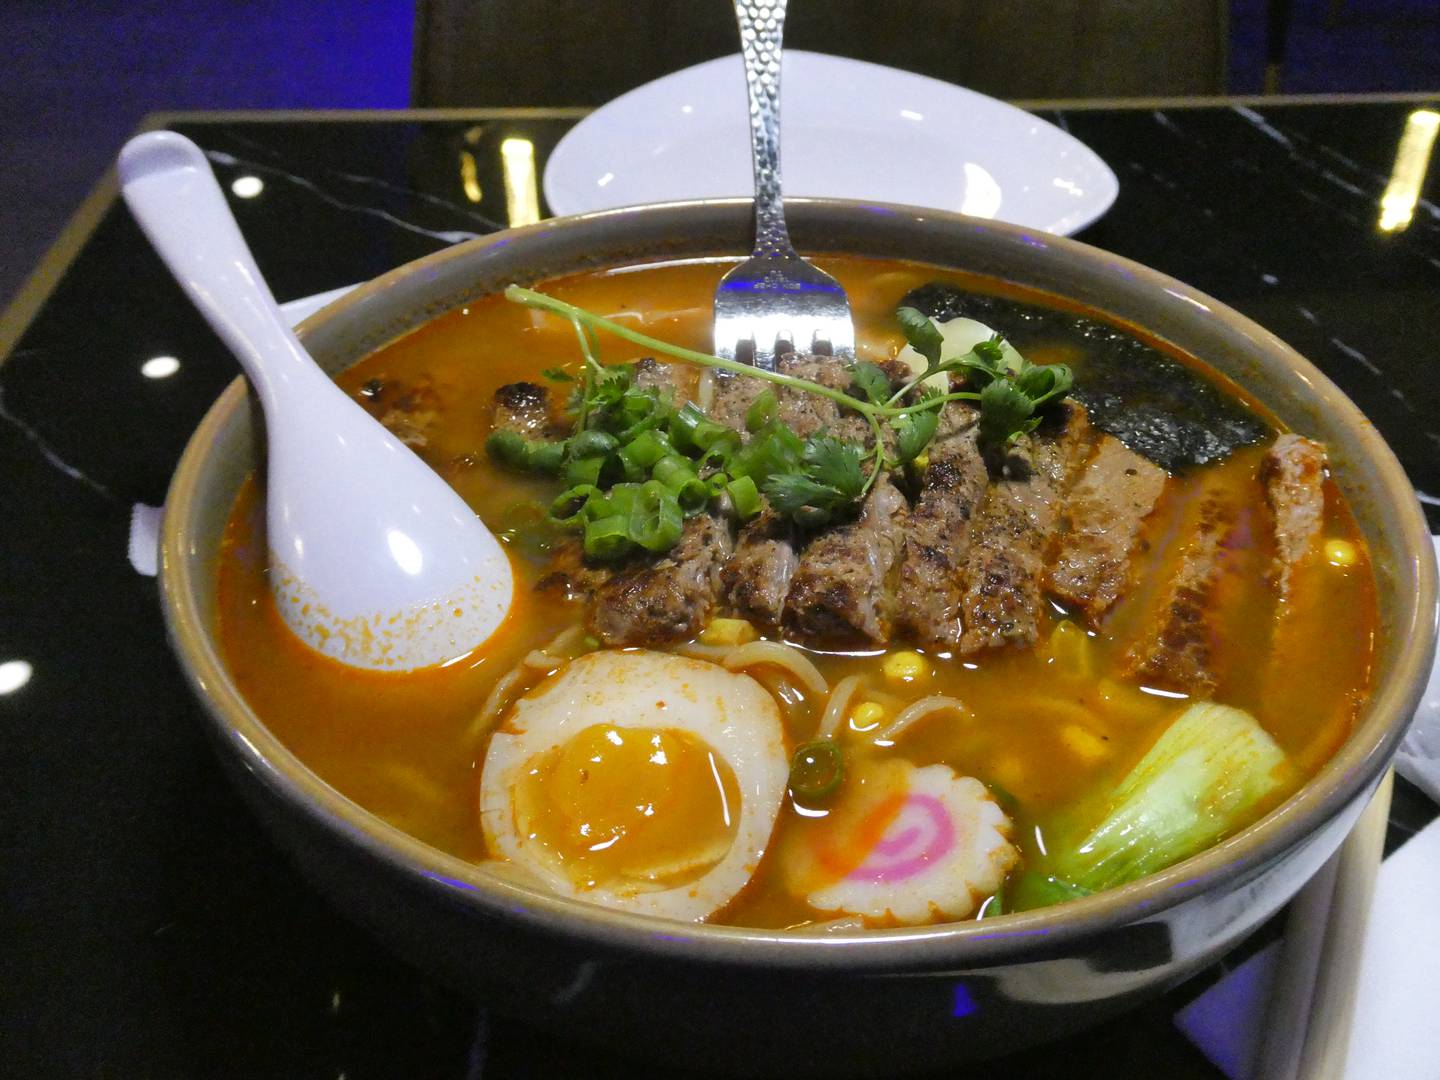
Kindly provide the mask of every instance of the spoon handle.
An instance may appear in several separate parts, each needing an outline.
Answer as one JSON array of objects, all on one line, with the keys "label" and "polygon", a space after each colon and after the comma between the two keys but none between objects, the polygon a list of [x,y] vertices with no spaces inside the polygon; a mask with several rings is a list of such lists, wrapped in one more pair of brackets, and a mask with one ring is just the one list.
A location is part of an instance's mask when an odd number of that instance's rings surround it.
[{"label": "spoon handle", "polygon": [[319,381],[319,373],[287,324],[242,237],[203,151],[194,142],[174,132],[156,131],[132,139],[119,154],[118,169],[124,199],[141,228],[192,302],[238,359],[267,409],[278,398],[276,382]]},{"label": "spoon handle", "polygon": [[754,251],[755,256],[783,256],[795,254],[784,219],[780,167],[780,90],[783,26],[787,0],[733,0],[739,27],[747,86],[755,188],[756,237]]}]

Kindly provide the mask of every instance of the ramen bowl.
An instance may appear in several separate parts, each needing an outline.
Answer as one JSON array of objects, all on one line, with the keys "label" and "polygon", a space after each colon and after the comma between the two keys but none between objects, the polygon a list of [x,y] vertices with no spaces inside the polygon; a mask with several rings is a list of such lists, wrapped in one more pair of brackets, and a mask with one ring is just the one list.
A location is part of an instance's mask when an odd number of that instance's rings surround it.
[{"label": "ramen bowl", "polygon": [[[650,1059],[729,1072],[880,1073],[998,1055],[1093,1024],[1166,989],[1218,958],[1275,913],[1340,845],[1381,778],[1423,689],[1436,641],[1436,580],[1427,528],[1401,467],[1369,422],[1325,376],[1274,336],[1222,304],[1164,275],[1097,249],[1024,229],[927,210],[828,200],[796,200],[787,206],[800,250],[896,258],[974,272],[1055,295],[1148,331],[1240,384],[1286,426],[1327,443],[1334,477],[1358,519],[1375,571],[1380,620],[1372,693],[1346,743],[1309,783],[1262,820],[1192,858],[1129,884],[1063,905],[969,922],[819,936],[660,920],[553,896],[506,872],[452,857],[396,829],[323,783],[270,732],[238,690],[217,644],[216,566],[222,533],[241,482],[256,469],[259,414],[240,379],[211,408],[187,447],[170,489],[162,539],[161,594],[172,644],[201,702],[219,755],[248,803],[315,886],[397,952],[501,1010]],[[515,283],[645,262],[736,255],[748,249],[752,214],[747,200],[668,204],[549,221],[450,248],[379,278],[307,319],[299,332],[318,362],[334,373],[444,312]]]}]

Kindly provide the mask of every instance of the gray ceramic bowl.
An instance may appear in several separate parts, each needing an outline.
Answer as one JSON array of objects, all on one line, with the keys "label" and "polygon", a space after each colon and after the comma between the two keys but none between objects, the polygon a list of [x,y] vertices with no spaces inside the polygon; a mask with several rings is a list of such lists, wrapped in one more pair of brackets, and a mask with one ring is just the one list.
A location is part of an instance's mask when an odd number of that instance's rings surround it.
[{"label": "gray ceramic bowl", "polygon": [[[163,601],[174,648],[205,707],[220,755],[248,800],[316,885],[398,951],[500,1008],[650,1057],[732,1071],[879,1072],[1001,1053],[1093,1023],[1171,985],[1219,956],[1276,911],[1337,848],[1379,780],[1422,690],[1434,647],[1437,586],[1427,530],[1402,468],[1362,414],[1328,379],[1274,336],[1212,299],[1142,266],[1074,242],[944,213],[846,202],[794,201],[788,207],[801,250],[895,257],[975,271],[1052,292],[1149,329],[1248,387],[1289,426],[1329,444],[1337,479],[1361,521],[1377,569],[1382,620],[1375,691],[1348,743],[1310,784],[1261,822],[1202,854],[1139,882],[1061,907],[975,922],[829,938],[655,921],[549,896],[430,848],[377,819],[324,784],[279,743],[241,697],[214,645],[216,548],[237,487],[256,464],[256,411],[238,379],[206,416],[182,458],[169,494],[162,544]],[[301,334],[322,365],[336,372],[441,312],[505,286],[582,270],[686,256],[737,254],[749,249],[750,204],[729,201],[671,205],[555,220],[460,245],[390,273],[308,319]]]}]

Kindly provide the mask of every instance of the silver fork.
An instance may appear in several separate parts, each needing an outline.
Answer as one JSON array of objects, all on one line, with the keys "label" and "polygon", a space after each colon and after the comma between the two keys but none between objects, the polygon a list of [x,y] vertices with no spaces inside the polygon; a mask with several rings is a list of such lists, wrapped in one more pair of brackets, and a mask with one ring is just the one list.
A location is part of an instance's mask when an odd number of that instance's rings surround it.
[{"label": "silver fork", "polygon": [[831,354],[848,362],[854,359],[854,331],[848,299],[840,283],[800,257],[792,245],[784,219],[780,167],[780,96],[781,46],[786,0],[734,0],[746,73],[755,185],[755,242],[752,256],[727,273],[716,290],[714,306],[714,347],[716,355],[774,371],[777,355],[793,349]]}]

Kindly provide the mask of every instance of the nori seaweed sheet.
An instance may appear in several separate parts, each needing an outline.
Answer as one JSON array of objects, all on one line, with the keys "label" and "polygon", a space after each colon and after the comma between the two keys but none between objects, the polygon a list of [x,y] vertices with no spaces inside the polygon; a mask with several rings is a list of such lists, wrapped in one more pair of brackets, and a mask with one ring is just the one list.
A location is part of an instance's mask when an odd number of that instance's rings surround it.
[{"label": "nori seaweed sheet", "polygon": [[1086,406],[1093,424],[1121,440],[1126,446],[1172,472],[1221,460],[1237,448],[1263,441],[1270,433],[1269,426],[1246,407],[1185,365],[1118,329],[1094,319],[995,296],[966,292],[940,282],[913,289],[900,301],[939,321],[963,316],[981,321],[1005,336],[1022,353],[1032,346],[1082,341],[1087,347],[1087,357],[1076,368],[1076,383],[1072,396]]}]

